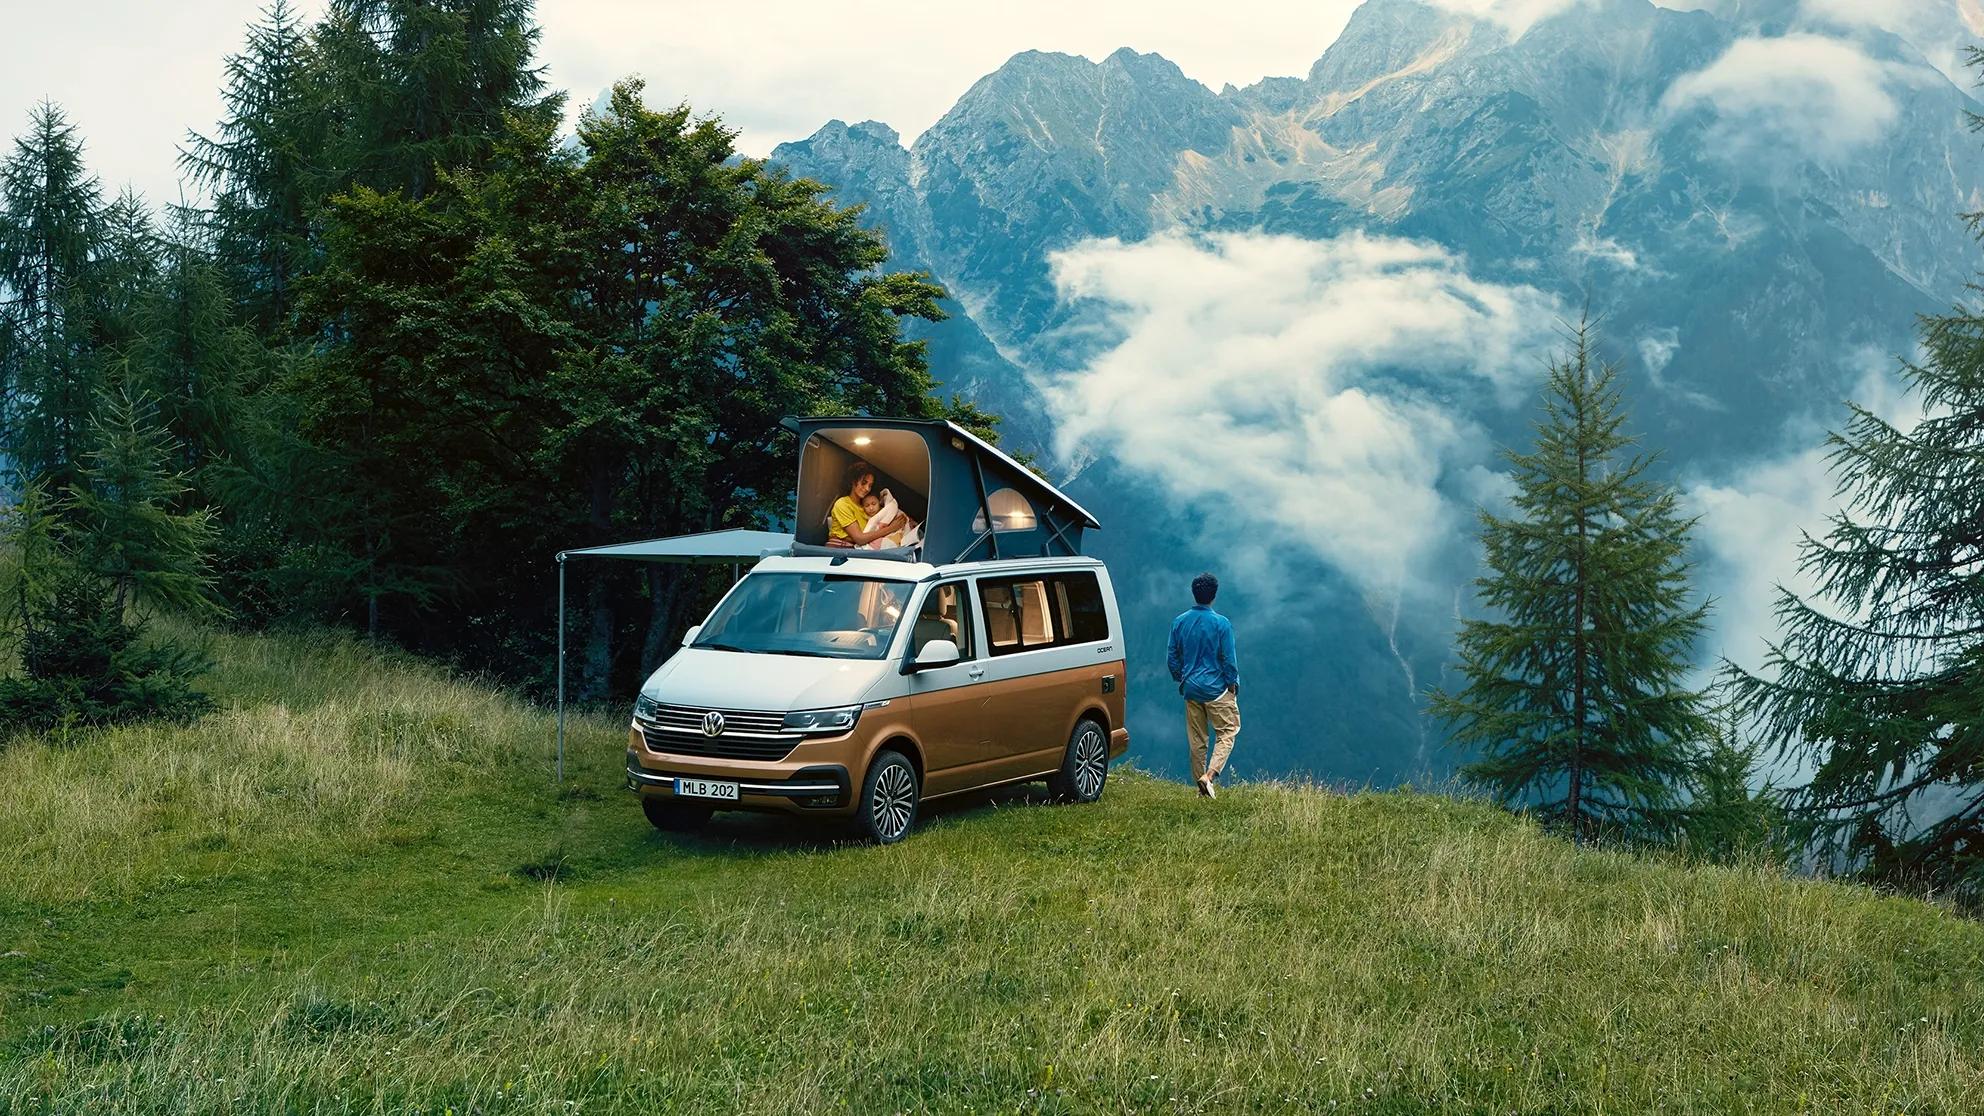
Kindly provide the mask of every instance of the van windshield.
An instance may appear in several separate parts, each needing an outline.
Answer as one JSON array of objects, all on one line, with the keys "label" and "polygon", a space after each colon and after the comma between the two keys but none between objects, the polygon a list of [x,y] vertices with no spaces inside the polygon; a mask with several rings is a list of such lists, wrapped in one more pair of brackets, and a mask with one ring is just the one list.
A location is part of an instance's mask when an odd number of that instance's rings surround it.
[{"label": "van windshield", "polygon": [[886,655],[913,589],[912,583],[824,573],[756,573],[748,575],[708,618],[692,646],[717,650],[859,659],[880,659]]}]

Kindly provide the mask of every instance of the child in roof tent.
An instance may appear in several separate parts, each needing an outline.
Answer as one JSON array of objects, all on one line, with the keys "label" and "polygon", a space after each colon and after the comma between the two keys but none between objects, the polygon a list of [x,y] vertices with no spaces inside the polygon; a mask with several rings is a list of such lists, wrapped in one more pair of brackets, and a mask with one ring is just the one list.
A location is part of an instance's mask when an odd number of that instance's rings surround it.
[{"label": "child in roof tent", "polygon": [[900,508],[889,489],[882,488],[879,496],[871,492],[864,498],[863,509],[868,517],[863,529],[865,534],[893,522],[898,522],[902,525],[889,534],[875,538],[865,545],[870,549],[896,548],[915,545],[920,539],[920,526]]},{"label": "child in roof tent", "polygon": [[874,469],[864,461],[855,461],[848,466],[844,482],[846,494],[839,497],[833,502],[826,519],[827,537],[826,545],[830,547],[857,548],[866,546],[898,529],[889,519],[876,520],[865,508],[866,502],[871,499],[876,477]]}]

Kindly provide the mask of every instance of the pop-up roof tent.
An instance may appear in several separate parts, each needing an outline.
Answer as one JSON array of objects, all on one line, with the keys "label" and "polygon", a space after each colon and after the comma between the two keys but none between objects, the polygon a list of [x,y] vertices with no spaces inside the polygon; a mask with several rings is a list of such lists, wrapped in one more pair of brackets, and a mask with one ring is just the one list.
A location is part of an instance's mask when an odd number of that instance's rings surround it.
[{"label": "pop-up roof tent", "polygon": [[1100,527],[1094,517],[1059,490],[992,445],[953,422],[859,417],[819,417],[785,419],[784,426],[798,434],[800,447],[794,534],[735,529],[558,552],[557,777],[562,782],[565,728],[565,562],[573,556],[685,564],[731,564],[733,570],[768,553],[808,551],[848,556],[849,550],[826,549],[828,510],[845,491],[847,468],[858,459],[867,462],[877,475],[875,489],[889,488],[901,507],[924,525],[922,544],[908,551],[867,551],[866,555],[943,564],[973,560],[1080,553],[1081,531]]},{"label": "pop-up roof tent", "polygon": [[847,493],[846,478],[850,464],[864,460],[876,473],[875,492],[888,488],[908,514],[923,524],[923,541],[916,554],[889,554],[939,564],[985,559],[1081,553],[1082,530],[1100,527],[1095,518],[1066,495],[1004,453],[954,422],[856,417],[790,418],[783,424],[797,434],[800,443],[794,539],[796,550],[826,545],[828,512],[837,498]]}]

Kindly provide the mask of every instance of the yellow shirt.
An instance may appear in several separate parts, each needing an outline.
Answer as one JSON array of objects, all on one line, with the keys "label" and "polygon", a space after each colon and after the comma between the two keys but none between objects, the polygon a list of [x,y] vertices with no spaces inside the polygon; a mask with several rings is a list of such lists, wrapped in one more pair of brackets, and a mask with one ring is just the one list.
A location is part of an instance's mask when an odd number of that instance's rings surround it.
[{"label": "yellow shirt", "polygon": [[848,530],[865,524],[867,516],[859,504],[851,496],[843,495],[834,502],[830,511],[828,530],[829,538],[852,541]]}]

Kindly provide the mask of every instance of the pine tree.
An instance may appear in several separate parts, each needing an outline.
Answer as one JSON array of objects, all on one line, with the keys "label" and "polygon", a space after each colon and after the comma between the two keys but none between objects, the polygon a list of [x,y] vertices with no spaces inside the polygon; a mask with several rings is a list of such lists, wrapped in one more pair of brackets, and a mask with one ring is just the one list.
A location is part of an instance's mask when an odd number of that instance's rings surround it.
[{"label": "pine tree", "polygon": [[549,124],[559,119],[562,96],[544,94],[543,67],[533,61],[540,33],[533,20],[531,0],[333,0],[316,34],[334,96],[345,106],[339,161],[351,183],[421,199],[433,187],[437,172],[480,166],[507,131],[506,119],[514,115]]},{"label": "pine tree", "polygon": [[92,271],[104,246],[105,214],[99,186],[84,166],[81,141],[59,107],[45,101],[31,112],[29,128],[0,166],[0,315],[6,324],[6,367],[1,370],[0,428],[8,440],[5,450],[18,470],[30,478],[47,476],[60,488],[73,478],[88,434],[87,417],[100,386],[100,364],[92,336]]},{"label": "pine tree", "polygon": [[129,390],[155,400],[160,426],[180,450],[174,467],[201,488],[201,471],[244,442],[246,432],[240,429],[242,395],[263,353],[249,330],[240,323],[220,268],[193,238],[199,231],[182,224],[173,238],[158,242],[156,271],[138,316],[139,333],[126,363]]},{"label": "pine tree", "polygon": [[1797,829],[1783,807],[1783,793],[1768,785],[1758,786],[1766,749],[1745,737],[1740,704],[1726,686],[1719,686],[1710,731],[1695,757],[1687,806],[1679,813],[1686,850],[1697,857],[1720,863],[1765,859],[1782,864],[1789,860],[1800,843]]},{"label": "pine tree", "polygon": [[286,325],[297,275],[306,267],[310,250],[309,217],[333,181],[326,165],[333,107],[323,95],[324,82],[303,26],[289,0],[275,0],[249,29],[244,50],[227,58],[222,96],[226,114],[213,137],[190,131],[179,161],[196,186],[212,191],[211,209],[201,216],[210,231],[215,256],[235,277],[248,320],[266,337]]},{"label": "pine tree", "polygon": [[[1948,891],[1973,902],[1984,898],[1984,310],[1964,304],[1920,321],[1921,357],[1902,364],[1902,377],[1926,415],[1904,430],[1855,404],[1844,430],[1827,438],[1841,506],[1823,537],[1803,539],[1801,569],[1817,582],[1816,601],[1780,589],[1777,611],[1782,633],[1761,674],[1733,671],[1750,710],[1814,773],[1793,803],[1818,828],[1824,848],[1861,864],[1873,879]],[[1974,234],[1984,238],[1984,211],[1964,216]],[[1984,53],[1972,51],[1972,63],[1984,70]]]},{"label": "pine tree", "polygon": [[171,468],[177,452],[169,435],[157,425],[150,401],[119,392],[102,400],[79,479],[67,496],[74,510],[67,533],[77,566],[110,585],[113,614],[121,616],[127,604],[142,603],[199,615],[213,612],[207,563],[213,539],[213,513],[205,508],[185,513],[174,509],[187,488],[183,477]]},{"label": "pine tree", "polygon": [[1593,362],[1589,327],[1582,323],[1573,331],[1568,357],[1553,362],[1533,452],[1505,451],[1516,485],[1513,516],[1480,515],[1488,573],[1477,580],[1478,598],[1492,616],[1463,623],[1457,653],[1467,685],[1457,693],[1433,692],[1431,711],[1453,725],[1451,744],[1480,753],[1463,770],[1468,778],[1580,838],[1602,833],[1642,837],[1666,832],[1693,770],[1694,746],[1709,734],[1701,694],[1684,686],[1691,649],[1704,625],[1707,603],[1691,603],[1685,550],[1693,521],[1679,514],[1675,490],[1648,477],[1654,457],[1624,455],[1633,442],[1621,432],[1625,417],[1613,367]]}]

